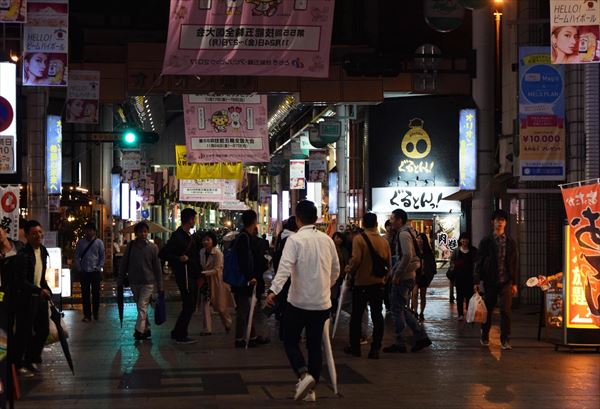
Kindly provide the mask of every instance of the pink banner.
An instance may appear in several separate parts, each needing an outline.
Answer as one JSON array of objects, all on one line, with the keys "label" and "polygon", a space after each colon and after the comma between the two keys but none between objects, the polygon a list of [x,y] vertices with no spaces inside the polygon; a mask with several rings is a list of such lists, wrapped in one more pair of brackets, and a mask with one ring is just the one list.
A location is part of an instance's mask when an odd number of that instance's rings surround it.
[{"label": "pink banner", "polygon": [[199,95],[183,95],[187,156],[187,162],[198,163],[241,162],[246,163],[269,162],[269,149],[267,115],[267,97],[263,95],[223,95],[219,96]]},{"label": "pink banner", "polygon": [[167,45],[162,74],[185,75],[235,75],[327,77],[335,0],[171,0],[169,25]]}]

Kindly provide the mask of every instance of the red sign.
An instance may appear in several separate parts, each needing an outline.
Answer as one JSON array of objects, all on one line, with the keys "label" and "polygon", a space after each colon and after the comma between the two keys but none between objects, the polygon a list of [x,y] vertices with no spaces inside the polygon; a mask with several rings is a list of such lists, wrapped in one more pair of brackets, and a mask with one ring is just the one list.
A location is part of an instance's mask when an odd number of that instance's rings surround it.
[{"label": "red sign", "polygon": [[14,117],[14,111],[10,102],[5,98],[0,95],[0,132],[6,131],[13,121]]},{"label": "red sign", "polygon": [[13,192],[9,191],[4,193],[1,200],[1,205],[4,212],[9,213],[13,212],[16,208],[18,204],[18,202],[16,196]]},{"label": "red sign", "polygon": [[569,225],[567,240],[565,283],[566,322],[567,328],[577,328],[600,329],[600,224],[600,194],[600,184],[593,184],[562,189],[562,192]]}]

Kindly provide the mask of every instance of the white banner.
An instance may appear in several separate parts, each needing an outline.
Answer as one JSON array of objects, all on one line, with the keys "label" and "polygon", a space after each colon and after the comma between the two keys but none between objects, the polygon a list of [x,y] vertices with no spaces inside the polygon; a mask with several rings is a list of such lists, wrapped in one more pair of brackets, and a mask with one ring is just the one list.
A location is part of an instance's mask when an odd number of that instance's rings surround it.
[{"label": "white banner", "polygon": [[448,213],[450,212],[461,213],[461,205],[460,201],[454,201],[442,200],[443,198],[459,191],[459,187],[435,187],[398,187],[372,188],[372,200],[373,206],[372,211],[375,213],[390,213],[396,209],[402,209],[408,212],[429,213]]},{"label": "white banner", "polygon": [[305,189],[306,178],[305,175],[305,160],[290,160],[290,190],[300,190]]},{"label": "white banner", "polygon": [[0,135],[0,174],[7,174],[14,173],[16,168],[15,164],[16,148],[15,137],[11,135]]},{"label": "white banner", "polygon": [[18,240],[19,220],[20,209],[19,204],[20,191],[18,186],[9,186],[7,187],[0,187],[0,228],[3,228],[7,233],[9,238],[13,240]]},{"label": "white banner", "polygon": [[222,179],[201,179],[199,180],[180,180],[179,197],[180,201],[193,202],[216,202],[214,203],[236,201],[237,189],[238,184],[236,180]]},{"label": "white banner", "polygon": [[100,71],[94,71],[72,70],[69,74],[69,82],[67,90],[66,113],[66,122],[71,123],[98,123],[99,107],[100,75]]}]

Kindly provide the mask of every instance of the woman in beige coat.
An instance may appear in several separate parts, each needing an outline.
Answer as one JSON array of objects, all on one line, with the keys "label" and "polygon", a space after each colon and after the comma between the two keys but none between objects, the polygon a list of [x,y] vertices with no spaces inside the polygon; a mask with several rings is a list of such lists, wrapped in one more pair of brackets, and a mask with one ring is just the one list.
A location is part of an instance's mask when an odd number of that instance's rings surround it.
[{"label": "woman in beige coat", "polygon": [[229,310],[235,307],[229,285],[223,282],[223,272],[224,258],[223,254],[216,245],[217,243],[217,236],[212,232],[208,232],[203,235],[202,241],[203,247],[200,251],[200,259],[203,271],[202,272],[203,278],[209,281],[201,292],[200,305],[203,313],[204,333],[208,335],[212,334],[212,322],[210,310],[211,308],[218,312],[226,332],[230,331],[232,323],[231,316]]}]

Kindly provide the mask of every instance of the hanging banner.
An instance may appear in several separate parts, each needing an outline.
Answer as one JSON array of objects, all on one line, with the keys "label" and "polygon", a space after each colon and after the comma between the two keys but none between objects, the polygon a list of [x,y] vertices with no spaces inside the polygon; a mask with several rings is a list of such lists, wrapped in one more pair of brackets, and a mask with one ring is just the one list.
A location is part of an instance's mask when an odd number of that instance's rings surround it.
[{"label": "hanging banner", "polygon": [[309,182],[316,182],[325,183],[327,179],[327,152],[324,150],[313,150],[309,152]]},{"label": "hanging banner", "polygon": [[139,150],[128,150],[123,152],[123,154],[121,162],[121,166],[123,171],[127,171],[140,170],[141,168],[141,155]]},{"label": "hanging banner", "polygon": [[519,52],[519,156],[520,171],[519,175],[521,181],[560,181],[565,179],[565,159],[566,155],[565,128],[564,66],[551,66],[548,47],[520,47]]},{"label": "hanging banner", "polygon": [[259,194],[260,192],[259,199],[259,203],[263,205],[267,205],[270,203],[271,197],[271,190],[270,185],[266,184],[262,184],[260,185],[259,186]]},{"label": "hanging banner", "polygon": [[477,148],[477,111],[474,109],[462,109],[459,115],[459,186],[461,190],[476,190]]},{"label": "hanging banner", "polygon": [[67,86],[68,62],[68,0],[50,0],[42,1],[28,0],[28,22],[24,27],[23,48],[23,70],[22,83],[26,86]]},{"label": "hanging banner", "polygon": [[300,190],[305,189],[306,178],[305,175],[305,160],[290,160],[290,190]]},{"label": "hanging banner", "polygon": [[9,238],[13,240],[18,240],[20,207],[19,206],[20,190],[18,186],[0,187],[0,228],[3,228],[7,233]]},{"label": "hanging banner", "polygon": [[16,173],[16,141],[17,133],[16,120],[17,116],[16,107],[16,64],[5,62],[0,62],[0,158],[0,174],[12,174]]},{"label": "hanging banner", "polygon": [[49,195],[54,194],[61,194],[62,188],[62,121],[60,116],[48,115],[47,120],[46,154],[46,165],[47,187],[47,192]]},{"label": "hanging banner", "polygon": [[200,180],[179,180],[179,197],[180,201],[195,202],[214,202],[216,203],[236,200],[238,184],[237,181],[221,179],[204,179]]},{"label": "hanging banner", "polygon": [[191,163],[187,162],[187,147],[184,145],[175,145],[176,165],[176,173],[177,179],[182,180],[211,179],[232,179],[241,180],[243,176],[243,165],[240,163],[211,163],[207,164]]},{"label": "hanging banner", "polygon": [[238,201],[232,201],[230,202],[225,202],[219,203],[219,210],[240,211],[244,211],[249,209],[249,205],[248,207],[244,202]]},{"label": "hanging banner", "polygon": [[162,74],[181,75],[217,75],[328,77],[329,58],[334,10],[334,0],[229,0],[225,1],[211,0],[188,1],[182,0],[171,0],[167,45]]},{"label": "hanging banner", "polygon": [[[567,238],[566,267],[564,284],[565,284],[564,292],[566,308],[566,328],[575,328],[600,329],[600,228],[597,224],[600,217],[600,184],[592,184],[562,189],[562,193],[569,227]],[[595,339],[600,339],[600,333]]]},{"label": "hanging banner", "polygon": [[69,74],[69,83],[67,89],[66,114],[66,122],[71,123],[98,123],[99,111],[100,71],[94,71],[72,70]]},{"label": "hanging banner", "polygon": [[269,147],[267,117],[267,96],[254,94],[256,95],[223,95],[219,96],[203,95],[183,95],[183,101],[187,154],[187,161],[198,163],[239,162],[245,163],[269,162]]},{"label": "hanging banner", "polygon": [[454,0],[424,0],[424,12],[425,20],[430,27],[435,30],[444,33],[452,31],[458,28],[462,23],[465,13],[465,8]]},{"label": "hanging banner", "polygon": [[600,48],[598,44],[600,37],[600,8],[597,0],[584,1],[580,0],[550,0],[551,60],[552,64],[567,64],[596,63],[600,62]]},{"label": "hanging banner", "polygon": [[0,0],[0,23],[23,23],[27,22],[27,0]]},{"label": "hanging banner", "polygon": [[435,260],[450,260],[451,255],[453,250],[459,246],[458,239],[460,235],[460,215],[448,214],[450,215],[439,216],[434,218],[435,246]]}]

